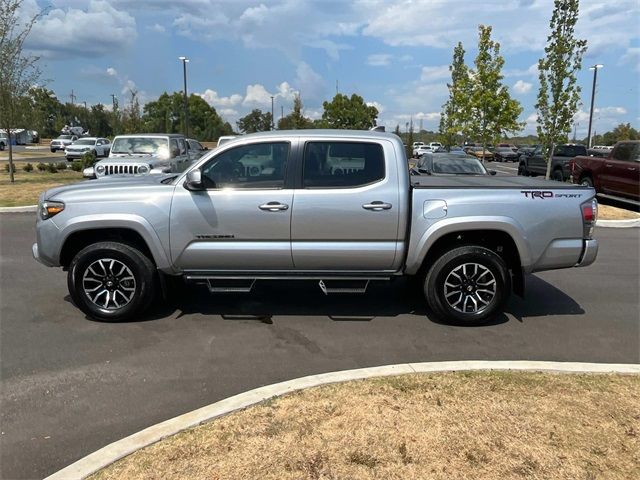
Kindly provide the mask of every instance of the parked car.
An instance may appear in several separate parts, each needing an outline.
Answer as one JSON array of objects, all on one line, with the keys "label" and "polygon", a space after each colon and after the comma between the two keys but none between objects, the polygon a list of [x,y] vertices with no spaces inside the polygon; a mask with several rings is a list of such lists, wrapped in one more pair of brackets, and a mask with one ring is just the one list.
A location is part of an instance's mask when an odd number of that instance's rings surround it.
[{"label": "parked car", "polygon": [[208,151],[208,148],[202,145],[201,143],[194,139],[187,139],[187,145],[189,157],[193,162],[198,159]]},{"label": "parked car", "polygon": [[526,145],[519,147],[517,151],[518,155],[518,159],[519,158],[523,155],[530,155],[540,146],[538,145]]},{"label": "parked car", "polygon": [[423,174],[430,175],[495,175],[496,171],[488,171],[478,159],[465,154],[452,153],[428,153],[423,155],[418,161],[416,165],[410,172],[414,175],[419,175]]},{"label": "parked car", "polygon": [[414,152],[414,156],[415,158],[419,158],[423,155],[427,153],[430,153],[436,151],[430,145],[426,145],[425,144],[418,146]]},{"label": "parked car", "polygon": [[570,162],[571,178],[574,183],[595,188],[595,191],[599,194],[626,200],[640,201],[640,141],[622,141],[617,143],[606,158],[591,156],[577,156]]},{"label": "parked car", "polygon": [[[582,145],[570,144],[556,145],[551,165],[551,172],[550,179],[558,181],[565,181],[569,179],[570,173],[570,162],[574,157],[587,154],[586,147]],[[546,175],[547,168],[547,164],[546,160],[543,156],[541,147],[537,147],[531,156],[521,156],[519,160],[518,175],[529,176]]]},{"label": "parked car", "polygon": [[594,148],[587,149],[587,155],[589,156],[602,158],[606,158],[610,155],[611,151],[611,149],[604,148],[600,147],[592,147]]},{"label": "parked car", "polygon": [[69,161],[80,158],[87,152],[91,152],[96,157],[105,157],[109,155],[111,144],[108,139],[99,137],[84,137],[77,140],[65,148],[65,153],[66,159]]},{"label": "parked car", "polygon": [[503,162],[507,161],[516,162],[518,161],[519,157],[516,151],[509,147],[503,147],[497,146],[494,152],[494,160],[499,162]]},{"label": "parked car", "polygon": [[[338,130],[299,130],[266,132],[248,135],[208,153],[184,172],[77,183],[48,190],[39,197],[34,257],[45,265],[67,269],[69,291],[74,304],[91,318],[112,322],[141,317],[158,291],[181,280],[206,286],[212,292],[250,292],[257,280],[315,281],[325,294],[365,292],[370,283],[407,275],[419,277],[426,302],[437,317],[454,323],[475,324],[487,322],[499,315],[513,290],[523,296],[525,273],[590,265],[596,258],[599,243],[592,237],[598,209],[593,188],[521,177],[494,177],[486,175],[409,176],[405,151],[398,136],[391,133]],[[246,160],[260,164],[260,174],[251,177],[240,165]],[[354,165],[353,171],[339,173],[329,167],[339,162]]]},{"label": "parked car", "polygon": [[9,143],[7,138],[6,133],[0,133],[0,151],[3,151],[5,148]]},{"label": "parked car", "polygon": [[476,158],[483,159],[488,161],[492,161],[494,157],[494,153],[489,150],[485,149],[484,151],[482,147],[469,147],[468,151],[467,149],[467,154],[475,156]]},{"label": "parked car", "polygon": [[432,149],[433,151],[437,151],[438,149],[442,149],[443,147],[442,143],[438,142],[431,142],[428,144]]},{"label": "parked car", "polygon": [[70,145],[74,142],[80,138],[76,135],[70,135],[64,134],[50,141],[50,152],[54,153],[59,150],[64,151],[66,147]]},{"label": "parked car", "polygon": [[415,158],[419,158],[419,157],[424,151],[421,153],[418,151],[420,147],[422,147],[426,146],[425,142],[417,141],[412,143],[412,156]]},{"label": "parked car", "polygon": [[217,147],[218,147],[238,137],[235,136],[233,135],[230,135],[226,136],[220,136],[217,142]]},{"label": "parked car", "polygon": [[153,173],[181,172],[191,163],[184,136],[179,134],[133,134],[131,135],[121,135],[114,138],[108,158],[99,161],[92,167],[86,168],[82,174],[87,178],[100,178],[113,175],[146,175]]},{"label": "parked car", "polygon": [[499,143],[496,145],[496,149],[499,148],[506,148],[510,149],[515,152],[518,150],[518,146],[517,148],[516,145],[507,143]]}]

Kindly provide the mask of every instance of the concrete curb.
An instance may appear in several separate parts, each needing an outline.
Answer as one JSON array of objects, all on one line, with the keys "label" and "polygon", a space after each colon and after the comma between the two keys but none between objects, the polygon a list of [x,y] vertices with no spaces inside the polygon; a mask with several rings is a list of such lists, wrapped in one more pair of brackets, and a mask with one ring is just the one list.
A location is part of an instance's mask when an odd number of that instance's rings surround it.
[{"label": "concrete curb", "polygon": [[[623,228],[640,227],[640,218],[636,219],[622,220],[597,220],[596,226],[608,228]],[[37,205],[28,205],[30,206],[8,207],[0,207],[0,213],[23,213],[27,212],[32,213],[37,211]]]},{"label": "concrete curb", "polygon": [[114,462],[143,448],[186,429],[196,426],[216,418],[249,407],[267,399],[304,389],[329,384],[370,378],[414,373],[486,370],[538,371],[572,373],[611,373],[640,374],[640,364],[612,364],[530,361],[452,361],[441,362],[409,363],[334,372],[308,376],[262,387],[242,393],[149,427],[141,431],[106,446],[49,476],[44,480],[83,479]]},{"label": "concrete curb", "polygon": [[37,211],[37,205],[30,205],[28,206],[6,207],[0,207],[0,213],[32,213]]},{"label": "concrete curb", "polygon": [[596,220],[596,226],[600,227],[615,228],[625,228],[640,227],[640,218],[636,219],[618,220]]}]

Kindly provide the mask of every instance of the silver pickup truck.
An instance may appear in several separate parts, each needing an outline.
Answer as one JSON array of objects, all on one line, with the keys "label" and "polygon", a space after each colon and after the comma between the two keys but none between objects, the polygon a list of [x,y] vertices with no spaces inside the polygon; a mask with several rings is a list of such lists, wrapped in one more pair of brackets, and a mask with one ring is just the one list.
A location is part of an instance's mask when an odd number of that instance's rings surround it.
[{"label": "silver pickup truck", "polygon": [[596,259],[598,244],[592,236],[598,208],[592,188],[521,177],[463,176],[410,177],[404,148],[400,138],[392,134],[364,131],[302,130],[269,132],[243,136],[210,151],[183,173],[110,178],[51,189],[40,196],[33,256],[43,264],[68,269],[68,287],[74,303],[91,318],[114,322],[141,315],[151,302],[155,292],[165,289],[172,276],[206,285],[211,292],[249,292],[257,280],[314,280],[326,294],[364,292],[370,283],[409,274],[422,282],[426,302],[435,315],[452,323],[475,324],[486,322],[499,313],[512,292],[523,295],[525,274],[538,271],[589,265]]}]

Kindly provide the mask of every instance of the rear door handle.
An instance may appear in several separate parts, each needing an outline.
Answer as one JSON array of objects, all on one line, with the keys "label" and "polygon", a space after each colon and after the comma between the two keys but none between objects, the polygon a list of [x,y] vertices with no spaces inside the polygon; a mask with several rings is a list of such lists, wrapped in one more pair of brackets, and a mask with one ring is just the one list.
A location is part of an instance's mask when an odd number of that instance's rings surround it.
[{"label": "rear door handle", "polygon": [[270,212],[282,211],[286,210],[290,207],[286,204],[282,204],[274,201],[275,202],[270,202],[260,205],[259,208],[260,209],[264,211],[272,211]]},{"label": "rear door handle", "polygon": [[609,168],[613,167],[613,165],[611,164],[605,164],[606,167]]},{"label": "rear door handle", "polygon": [[361,205],[363,206],[361,207],[368,210],[378,211],[387,210],[392,208],[392,204],[379,201],[375,201],[368,204]]}]

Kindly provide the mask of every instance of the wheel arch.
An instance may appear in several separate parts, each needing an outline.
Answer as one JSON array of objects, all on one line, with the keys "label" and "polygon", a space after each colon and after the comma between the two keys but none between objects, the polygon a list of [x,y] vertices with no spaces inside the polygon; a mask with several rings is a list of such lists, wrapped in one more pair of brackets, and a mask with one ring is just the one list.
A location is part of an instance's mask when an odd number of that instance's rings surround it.
[{"label": "wheel arch", "polygon": [[468,224],[464,221],[464,225],[455,223],[431,233],[425,232],[421,244],[420,252],[411,264],[408,263],[406,273],[411,274],[422,274],[445,252],[457,247],[467,245],[476,245],[485,247],[493,251],[502,257],[513,274],[513,289],[516,294],[523,296],[524,292],[524,271],[523,266],[529,262],[529,252],[524,242],[524,233],[518,228],[510,223],[494,222],[472,222]]},{"label": "wheel arch", "polygon": [[171,265],[158,236],[146,220],[142,218],[130,219],[87,219],[75,218],[76,222],[66,226],[63,230],[64,240],[61,247],[59,261],[60,265],[67,268],[74,256],[83,248],[93,243],[104,241],[118,241],[137,248],[149,258],[158,269],[171,269]]}]

